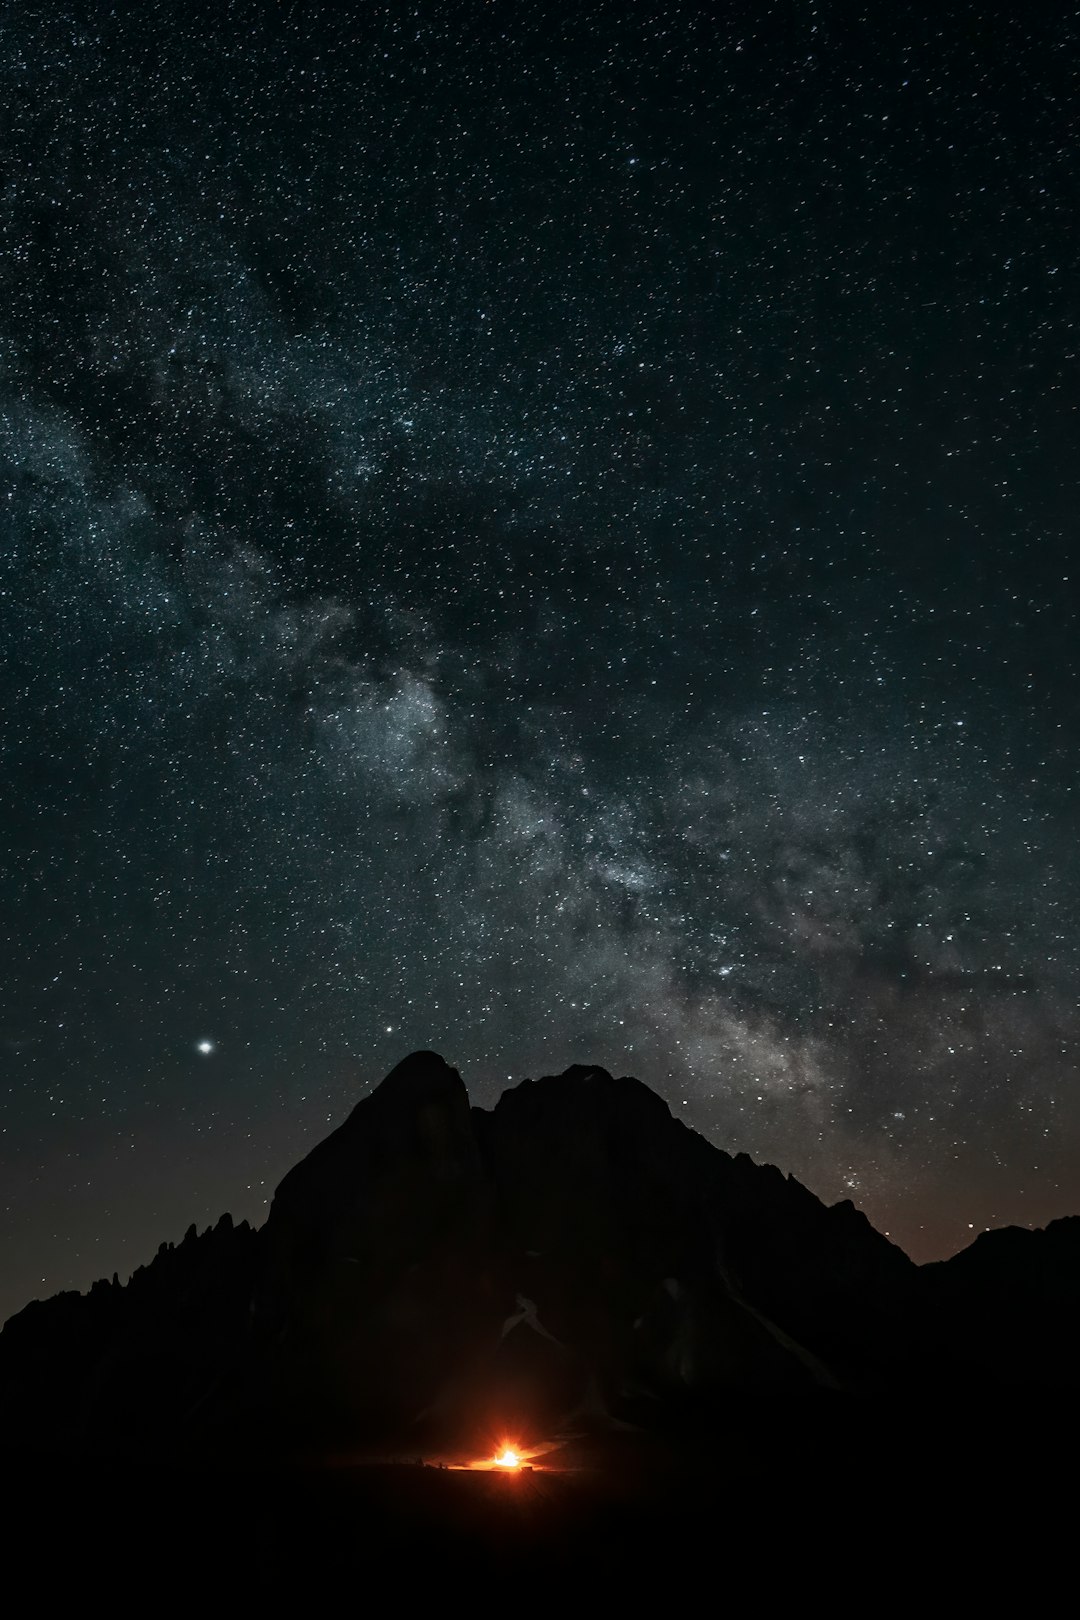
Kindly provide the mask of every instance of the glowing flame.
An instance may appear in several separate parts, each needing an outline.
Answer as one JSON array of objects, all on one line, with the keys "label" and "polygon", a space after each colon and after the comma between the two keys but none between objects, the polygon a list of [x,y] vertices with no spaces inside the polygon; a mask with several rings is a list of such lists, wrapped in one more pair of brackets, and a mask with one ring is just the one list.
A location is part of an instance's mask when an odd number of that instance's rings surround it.
[{"label": "glowing flame", "polygon": [[509,1470],[519,1469],[521,1460],[518,1453],[510,1447],[506,1447],[495,1459],[495,1466]]}]

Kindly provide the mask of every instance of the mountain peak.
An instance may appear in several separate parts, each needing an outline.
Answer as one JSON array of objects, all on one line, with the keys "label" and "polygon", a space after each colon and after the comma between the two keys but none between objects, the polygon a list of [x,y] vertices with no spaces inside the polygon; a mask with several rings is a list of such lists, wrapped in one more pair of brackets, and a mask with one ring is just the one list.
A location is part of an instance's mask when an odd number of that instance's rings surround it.
[{"label": "mountain peak", "polygon": [[384,1104],[391,1101],[395,1106],[417,1107],[429,1102],[445,1100],[451,1094],[464,1093],[465,1089],[459,1072],[450,1066],[441,1055],[432,1050],[422,1049],[413,1052],[401,1060],[380,1083],[370,1095]]}]

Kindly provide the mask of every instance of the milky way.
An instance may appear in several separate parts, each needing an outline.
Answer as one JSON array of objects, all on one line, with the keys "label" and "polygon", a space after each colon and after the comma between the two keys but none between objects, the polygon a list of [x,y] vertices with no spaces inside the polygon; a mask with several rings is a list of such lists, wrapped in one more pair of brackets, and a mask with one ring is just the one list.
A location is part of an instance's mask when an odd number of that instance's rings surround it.
[{"label": "milky way", "polygon": [[437,1047],[486,1104],[509,1082],[584,1060],[640,1076],[714,1143],[781,1164],[830,1201],[849,1195],[919,1259],[951,1252],[985,1224],[1034,1223],[1080,1207],[1076,642],[1077,160],[1070,124],[1080,13],[1070,6],[1034,23],[982,6],[697,5],[418,4],[5,9],[0,425],[2,709],[2,1308],[130,1266],[224,1208],[260,1219],[276,1178],[408,1049]]}]

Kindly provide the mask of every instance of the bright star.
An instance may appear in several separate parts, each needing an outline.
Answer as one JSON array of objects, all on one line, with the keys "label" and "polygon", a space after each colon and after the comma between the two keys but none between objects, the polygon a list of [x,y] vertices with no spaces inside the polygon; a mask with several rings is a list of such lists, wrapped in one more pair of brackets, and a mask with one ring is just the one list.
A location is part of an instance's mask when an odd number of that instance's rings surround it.
[{"label": "bright star", "polygon": [[214,1043],[208,1039],[204,1039],[197,1042],[197,1051],[204,1056],[209,1056],[214,1052],[215,1048]]}]

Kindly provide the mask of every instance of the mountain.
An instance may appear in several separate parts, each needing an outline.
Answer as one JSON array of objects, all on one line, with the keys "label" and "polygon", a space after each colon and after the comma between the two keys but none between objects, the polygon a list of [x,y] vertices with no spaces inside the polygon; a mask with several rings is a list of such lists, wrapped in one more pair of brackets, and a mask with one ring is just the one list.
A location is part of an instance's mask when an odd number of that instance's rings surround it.
[{"label": "mountain", "polygon": [[673,1117],[661,1099],[640,1082],[581,1065],[508,1090],[491,1111],[471,1107],[461,1077],[433,1052],[409,1056],[282,1180],[262,1230],[222,1222],[168,1246],[130,1279],[28,1305],[0,1334],[0,1418],[6,1434],[33,1446],[256,1447],[269,1454],[364,1444],[382,1449],[477,1454],[507,1434],[534,1448],[571,1434],[694,1435],[729,1420],[733,1402],[807,1403],[972,1386],[1072,1386],[1080,1271],[1080,1218],[1037,1232],[991,1232],[946,1264],[917,1268],[847,1201],[828,1208],[790,1176],[717,1149]]},{"label": "mountain", "polygon": [[1077,1355],[1080,1348],[1080,1216],[1057,1219],[1041,1230],[1011,1227],[981,1233],[969,1247],[946,1262],[927,1265],[919,1270],[922,1310],[947,1363],[970,1384],[991,1389],[1077,1391]]}]

